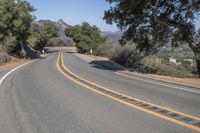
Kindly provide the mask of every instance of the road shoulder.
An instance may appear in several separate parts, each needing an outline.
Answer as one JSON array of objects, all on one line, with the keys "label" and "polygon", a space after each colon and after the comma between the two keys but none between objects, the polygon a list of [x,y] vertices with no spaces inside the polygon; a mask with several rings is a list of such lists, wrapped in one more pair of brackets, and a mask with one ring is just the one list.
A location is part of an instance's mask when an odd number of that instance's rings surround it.
[{"label": "road shoulder", "polygon": [[[113,70],[116,71],[119,73],[121,73],[128,76],[135,76],[152,80],[168,83],[176,85],[183,86],[191,88],[191,87],[196,89],[200,89],[200,79],[196,78],[179,78],[166,76],[153,74],[147,74],[135,72],[132,72],[124,68],[118,64],[114,62],[109,60],[108,58],[96,56],[90,55],[79,54],[77,52],[75,55],[84,60],[88,62],[92,62],[103,67],[111,67],[115,66],[117,67]],[[111,65],[106,65],[108,64],[113,64]],[[106,62],[108,63],[105,63]]]}]

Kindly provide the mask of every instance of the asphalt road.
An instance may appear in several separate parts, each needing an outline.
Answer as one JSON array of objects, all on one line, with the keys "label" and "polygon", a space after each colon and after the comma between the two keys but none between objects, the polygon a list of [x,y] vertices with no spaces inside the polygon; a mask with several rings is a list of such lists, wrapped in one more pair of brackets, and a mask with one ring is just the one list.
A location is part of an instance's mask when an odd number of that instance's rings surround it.
[{"label": "asphalt road", "polygon": [[[72,81],[64,76],[58,69],[56,65],[57,59],[57,53],[54,53],[45,59],[41,59],[31,63],[17,70],[6,78],[6,79],[0,87],[0,133],[193,133],[198,132],[191,129],[154,116],[125,105],[94,92]],[[128,95],[169,108],[194,116],[200,117],[200,93],[189,92],[168,87],[149,83],[132,79],[127,77],[120,76],[112,71],[106,70],[84,61],[73,54],[67,53],[63,54],[65,64],[70,70],[81,77],[103,86]]]}]

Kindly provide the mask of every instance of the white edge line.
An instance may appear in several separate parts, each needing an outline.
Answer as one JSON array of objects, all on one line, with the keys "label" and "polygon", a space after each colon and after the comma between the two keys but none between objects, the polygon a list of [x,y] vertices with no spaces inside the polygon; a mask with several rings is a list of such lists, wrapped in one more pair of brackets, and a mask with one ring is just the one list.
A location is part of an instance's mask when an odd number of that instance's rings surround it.
[{"label": "white edge line", "polygon": [[18,69],[33,62],[37,60],[39,59],[36,59],[36,60],[30,61],[19,66],[13,69],[4,75],[0,80],[0,86],[1,86],[5,79],[12,73]]},{"label": "white edge line", "polygon": [[139,78],[138,78],[124,74],[117,72],[115,72],[116,74],[130,78],[138,80],[145,82],[151,83],[164,86],[174,88],[180,90],[182,90],[195,93],[199,93],[200,95],[200,91],[198,91],[187,89],[182,88],[178,87],[165,84],[160,83],[147,80],[146,80]]},{"label": "white edge line", "polygon": [[[182,90],[195,93],[199,93],[200,95],[200,91],[198,91],[187,89],[182,88],[170,85],[160,83],[147,80],[146,80],[139,78],[138,78],[124,74],[123,74],[119,72],[113,72],[119,75],[134,79],[139,80],[145,82],[151,83],[164,86],[174,88],[180,90]],[[76,56],[87,62],[92,62],[83,57],[79,55],[75,54]],[[101,67],[100,65],[96,64],[94,65],[97,65]]]}]

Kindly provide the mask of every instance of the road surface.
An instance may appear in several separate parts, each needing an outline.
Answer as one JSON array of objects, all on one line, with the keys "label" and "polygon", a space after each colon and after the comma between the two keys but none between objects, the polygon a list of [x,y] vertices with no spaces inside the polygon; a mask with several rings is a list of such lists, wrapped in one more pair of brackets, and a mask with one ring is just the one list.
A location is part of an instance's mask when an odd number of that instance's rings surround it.
[{"label": "road surface", "polygon": [[[9,75],[0,86],[0,132],[3,133],[195,133],[200,131],[198,125],[195,131],[192,124],[188,126],[182,122],[178,123],[168,119],[160,114],[156,116],[144,110],[135,108],[123,103],[116,99],[110,98],[103,94],[91,90],[77,82],[69,78],[61,71],[57,65],[58,53],[54,52],[48,58],[37,60],[18,69]],[[200,93],[197,93],[173,88],[151,83],[122,76],[98,66],[87,62],[78,57],[72,53],[63,52],[63,58],[64,64],[70,71],[86,80],[117,92],[152,103],[161,107],[179,112],[195,118],[198,120],[200,116]]]}]

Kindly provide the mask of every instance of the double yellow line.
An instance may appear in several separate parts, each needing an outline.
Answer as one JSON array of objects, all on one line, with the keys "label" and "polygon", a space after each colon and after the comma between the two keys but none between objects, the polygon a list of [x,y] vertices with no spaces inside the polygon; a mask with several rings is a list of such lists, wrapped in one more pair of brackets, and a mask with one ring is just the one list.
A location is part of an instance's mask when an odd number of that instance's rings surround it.
[{"label": "double yellow line", "polygon": [[168,109],[164,107],[138,99],[124,94],[120,93],[104,87],[91,82],[87,80],[80,77],[69,70],[64,64],[62,52],[58,54],[57,63],[57,67],[61,73],[69,79],[82,86],[92,91],[109,98],[123,104],[133,108],[144,112],[158,117],[169,121],[174,123],[191,129],[196,131],[200,132],[200,127],[192,125],[187,123],[170,117],[165,115],[160,114],[160,113],[149,110],[125,101],[110,95],[93,88],[86,84],[75,79],[71,76],[69,75],[72,75],[82,80],[83,81],[100,88],[102,88],[107,91],[123,96],[128,98],[133,99],[137,101],[151,105],[158,108],[167,110],[173,113],[179,114],[180,115],[184,117],[190,118],[194,120],[200,121],[200,118],[188,115],[174,110]]}]

